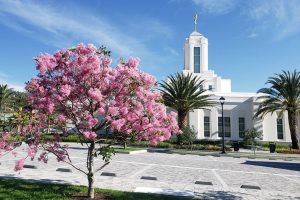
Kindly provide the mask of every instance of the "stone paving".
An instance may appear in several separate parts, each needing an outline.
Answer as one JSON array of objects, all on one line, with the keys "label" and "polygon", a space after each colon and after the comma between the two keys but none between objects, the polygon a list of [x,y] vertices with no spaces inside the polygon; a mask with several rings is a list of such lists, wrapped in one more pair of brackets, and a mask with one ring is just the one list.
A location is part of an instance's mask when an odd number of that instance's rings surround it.
[{"label": "stone paving", "polygon": [[[143,153],[134,155],[122,154],[116,154],[111,162],[112,163],[96,174],[96,187],[115,189],[127,191],[153,192],[182,195],[189,195],[194,194],[195,198],[204,199],[232,199],[236,200],[243,199],[300,199],[300,161],[286,161],[280,160],[272,161],[265,159],[255,159],[223,157],[171,154],[163,153]],[[18,159],[10,156],[5,156],[0,159],[0,177],[5,177],[29,179],[60,183],[67,183],[81,185],[87,185],[86,177],[82,173],[63,163],[58,163],[53,156],[50,157],[48,164],[28,160],[25,164],[37,166],[37,169],[26,168],[19,173],[13,171],[15,160]],[[73,161],[79,167],[85,168],[85,163],[86,149],[81,148],[76,144],[72,144],[74,148],[70,150],[70,154]],[[242,185],[257,186],[262,190],[241,188]],[[114,173],[116,177],[108,176],[101,176],[101,172]],[[71,169],[71,172],[67,172],[55,171],[59,168]],[[102,162],[101,158],[97,158],[95,163],[100,166]],[[149,180],[141,179],[142,176],[146,177],[158,180]],[[195,184],[196,180],[203,184]],[[17,157],[22,155],[24,153],[19,153]]]}]

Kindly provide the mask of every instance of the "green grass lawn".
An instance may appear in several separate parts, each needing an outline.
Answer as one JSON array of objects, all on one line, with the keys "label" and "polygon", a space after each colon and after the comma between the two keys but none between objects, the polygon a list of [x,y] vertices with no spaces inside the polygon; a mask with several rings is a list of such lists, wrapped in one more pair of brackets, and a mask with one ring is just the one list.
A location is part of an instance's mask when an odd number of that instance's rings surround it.
[{"label": "green grass lawn", "polygon": [[121,147],[114,147],[115,152],[118,153],[129,153],[129,152],[141,150],[145,150],[145,148],[140,148],[128,147],[125,149]]},{"label": "green grass lawn", "polygon": [[[71,196],[86,193],[87,188],[83,186],[75,186],[69,185],[55,184],[36,182],[31,182],[23,180],[17,179],[0,179],[0,199],[3,200],[27,200],[25,199],[35,200],[52,199],[50,200],[72,199]],[[138,193],[117,191],[113,190],[101,189],[96,189],[96,193],[100,193],[112,197],[109,199],[120,200],[167,200],[186,200],[192,198],[181,197],[177,197],[164,195],[152,194]]]}]

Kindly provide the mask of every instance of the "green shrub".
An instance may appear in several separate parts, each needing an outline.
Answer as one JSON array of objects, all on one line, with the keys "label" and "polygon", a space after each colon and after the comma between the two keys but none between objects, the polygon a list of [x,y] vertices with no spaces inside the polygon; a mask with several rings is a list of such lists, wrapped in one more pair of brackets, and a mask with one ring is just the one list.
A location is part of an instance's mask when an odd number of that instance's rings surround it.
[{"label": "green shrub", "polygon": [[209,145],[219,145],[221,141],[222,140],[214,140],[202,139],[200,140],[196,140],[195,139],[194,144]]},{"label": "green shrub", "polygon": [[[289,150],[290,149],[290,145],[292,144],[288,143],[276,143],[276,149],[284,149]],[[263,142],[262,145],[262,147],[267,148],[269,148],[269,142]]]},{"label": "green shrub", "polygon": [[[185,149],[202,150],[220,151],[222,147],[218,146],[220,142],[220,141],[199,140],[192,144],[191,148],[191,144],[187,144],[179,145],[176,144],[176,140],[172,139],[170,140],[164,141],[159,143],[155,146],[156,145],[152,145],[147,141],[129,141],[128,145],[132,146],[141,147],[154,147],[158,148],[177,149]],[[66,137],[62,137],[62,141],[65,142],[79,142],[79,140],[81,136],[77,134],[70,134]],[[45,139],[51,140],[53,139],[53,135],[41,134],[42,138]],[[112,143],[116,140],[106,138],[104,143]],[[229,147],[228,149],[227,147],[227,151],[230,151]]]},{"label": "green shrub", "polygon": [[183,133],[181,135],[181,143],[184,144],[188,144],[192,150],[193,143],[196,139],[197,135],[197,133],[193,126],[191,127],[188,126],[183,129]]},{"label": "green shrub", "polygon": [[243,140],[244,145],[252,145],[257,146],[259,144],[258,140],[262,140],[262,133],[258,131],[254,128],[250,128],[252,129],[247,129],[245,132]]},{"label": "green shrub", "polygon": [[300,154],[300,150],[298,149],[293,149],[289,150],[285,149],[276,149],[276,152],[279,153],[294,154]]}]

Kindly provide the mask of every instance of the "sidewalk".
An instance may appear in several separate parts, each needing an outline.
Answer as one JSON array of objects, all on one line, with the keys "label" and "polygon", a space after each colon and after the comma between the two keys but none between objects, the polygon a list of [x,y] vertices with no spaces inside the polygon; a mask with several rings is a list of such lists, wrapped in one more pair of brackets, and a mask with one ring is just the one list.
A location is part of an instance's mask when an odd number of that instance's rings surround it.
[{"label": "sidewalk", "polygon": [[[111,163],[95,175],[95,187],[127,191],[132,191],[161,193],[177,195],[193,195],[198,198],[203,199],[241,199],[250,200],[264,199],[268,200],[281,199],[300,199],[300,161],[284,161],[280,160],[274,161],[259,159],[252,160],[247,158],[246,155],[254,154],[248,151],[242,151],[237,153],[231,152],[224,154],[220,154],[220,152],[196,151],[189,151],[149,148],[147,152],[135,155],[123,154],[118,154],[114,155]],[[14,170],[15,161],[20,158],[13,158],[8,155],[0,158],[0,178],[18,178],[51,182],[64,183],[76,185],[87,185],[87,179],[85,175],[65,163],[57,162],[53,155],[49,155],[49,160],[47,165],[36,160],[26,160],[27,167],[18,174]],[[69,153],[74,165],[86,170],[86,147],[75,143],[70,145]],[[95,159],[95,169],[103,164],[101,156]],[[262,152],[255,155],[268,157],[270,153]],[[24,156],[20,147],[18,156]],[[240,159],[237,155],[242,155]]]},{"label": "sidewalk", "polygon": [[290,161],[295,160],[300,161],[300,154],[291,154],[275,153],[271,153],[268,151],[263,151],[261,150],[255,151],[255,154],[252,150],[246,149],[241,149],[237,152],[232,151],[228,151],[224,154],[223,154],[219,151],[194,150],[176,149],[170,149],[152,148],[148,148],[148,151],[151,152],[170,153],[169,154],[175,153],[180,154],[188,154],[204,156],[226,157],[247,158],[253,159],[258,158],[273,160],[281,160]]},{"label": "sidewalk", "polygon": [[[270,153],[269,151],[257,150],[254,152],[253,150],[249,149],[240,148],[238,152],[233,151],[233,147],[231,149],[232,151],[228,151],[227,150],[225,154],[223,154],[219,151],[199,150],[195,150],[179,149],[159,148],[151,147],[146,147],[128,146],[128,148],[142,148],[147,149],[148,152],[166,153],[169,154],[183,154],[181,155],[187,154],[205,156],[226,157],[247,158],[253,159],[257,158],[273,160],[279,160],[290,161],[294,160],[296,161],[300,161],[300,154],[294,154],[274,153]],[[64,143],[71,145],[73,149],[85,149],[88,147],[82,145],[78,143]],[[112,146],[116,147],[120,147],[122,146],[114,145]]]}]

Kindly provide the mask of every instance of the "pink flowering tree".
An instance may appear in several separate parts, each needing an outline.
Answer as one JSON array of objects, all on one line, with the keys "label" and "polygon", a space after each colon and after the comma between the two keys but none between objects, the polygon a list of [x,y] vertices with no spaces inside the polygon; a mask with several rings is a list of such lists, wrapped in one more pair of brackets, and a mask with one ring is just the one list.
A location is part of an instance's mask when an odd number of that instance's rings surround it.
[{"label": "pink flowering tree", "polygon": [[[172,133],[178,133],[176,116],[174,112],[167,113],[165,106],[161,103],[161,94],[154,89],[156,81],[153,76],[142,72],[138,69],[139,59],[131,58],[126,61],[120,60],[115,68],[110,67],[111,61],[108,51],[104,48],[97,49],[94,45],[79,44],[76,48],[60,50],[53,54],[41,54],[35,59],[38,72],[38,76],[33,78],[27,84],[26,89],[29,94],[29,100],[35,110],[35,114],[29,125],[25,127],[18,133],[6,133],[1,136],[0,145],[1,152],[9,152],[18,146],[20,141],[28,140],[27,156],[16,162],[15,170],[21,170],[27,158],[33,159],[37,156],[39,160],[47,163],[49,153],[54,154],[58,160],[69,164],[86,175],[88,180],[88,196],[94,199],[94,174],[108,164],[113,151],[109,145],[101,144],[101,139],[97,132],[108,128],[123,135],[133,135],[139,140],[147,140],[154,144],[169,139]],[[88,147],[86,163],[86,169],[79,168],[73,164],[68,152],[68,146],[60,144],[62,135],[55,133],[52,140],[44,140],[40,133],[41,128],[50,127],[50,124],[56,127],[61,127],[65,137],[67,134],[66,125],[73,125],[80,136],[80,142]],[[94,167],[94,158],[99,155],[103,157],[104,163],[97,168]],[[37,151],[42,146],[42,152]]]}]

